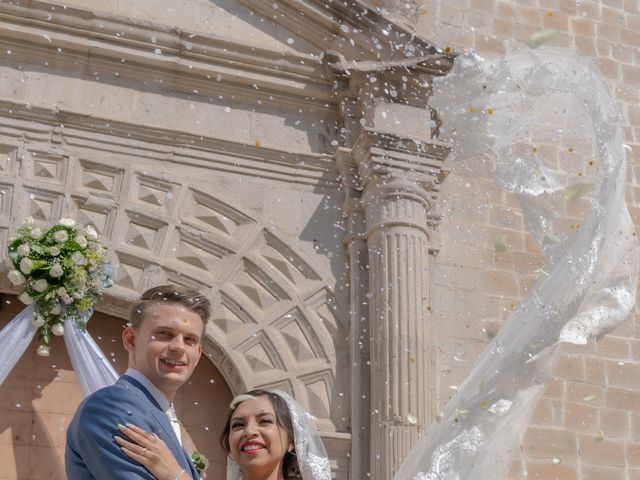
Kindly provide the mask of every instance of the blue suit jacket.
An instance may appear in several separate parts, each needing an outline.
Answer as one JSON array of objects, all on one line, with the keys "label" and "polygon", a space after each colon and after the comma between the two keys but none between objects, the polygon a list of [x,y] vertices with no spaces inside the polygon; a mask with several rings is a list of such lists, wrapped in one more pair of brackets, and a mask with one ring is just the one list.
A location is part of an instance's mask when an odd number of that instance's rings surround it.
[{"label": "blue suit jacket", "polygon": [[114,434],[124,437],[117,428],[118,424],[132,423],[149,432],[153,432],[165,442],[181,466],[195,479],[199,478],[196,470],[187,453],[181,446],[166,415],[149,392],[137,381],[131,377],[124,375],[113,385],[99,390],[85,399],[79,407],[67,431],[65,458],[65,467],[68,480],[98,480],[155,479],[144,467],[125,455],[113,438]]}]

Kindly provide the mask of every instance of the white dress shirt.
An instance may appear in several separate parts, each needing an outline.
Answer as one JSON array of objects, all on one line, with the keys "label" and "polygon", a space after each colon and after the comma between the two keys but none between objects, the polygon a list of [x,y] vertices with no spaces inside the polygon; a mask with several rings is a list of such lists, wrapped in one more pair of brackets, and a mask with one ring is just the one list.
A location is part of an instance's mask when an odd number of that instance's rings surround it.
[{"label": "white dress shirt", "polygon": [[179,422],[173,405],[159,389],[154,385],[141,373],[137,370],[129,367],[124,374],[133,378],[142,384],[149,392],[156,401],[167,416],[175,434],[179,441],[182,446],[181,430]]}]

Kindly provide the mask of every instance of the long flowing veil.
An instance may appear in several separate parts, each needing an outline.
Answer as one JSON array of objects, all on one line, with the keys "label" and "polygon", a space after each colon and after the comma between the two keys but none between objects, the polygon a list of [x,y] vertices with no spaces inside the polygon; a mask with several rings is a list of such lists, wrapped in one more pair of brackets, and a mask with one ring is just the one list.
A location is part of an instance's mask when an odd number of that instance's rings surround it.
[{"label": "long flowing veil", "polygon": [[[454,145],[455,162],[474,162],[484,154],[483,168],[494,165],[496,182],[519,201],[527,228],[544,256],[545,264],[528,298],[512,313],[462,385],[399,469],[394,480],[503,480],[551,371],[553,354],[560,341],[582,344],[615,328],[634,307],[638,268],[638,243],[625,201],[626,161],[623,127],[607,85],[592,60],[565,50],[544,49],[519,53],[489,62],[469,54],[458,59],[451,75],[435,82],[432,105],[442,114],[444,125]],[[579,201],[588,210],[563,230],[563,220]]]}]

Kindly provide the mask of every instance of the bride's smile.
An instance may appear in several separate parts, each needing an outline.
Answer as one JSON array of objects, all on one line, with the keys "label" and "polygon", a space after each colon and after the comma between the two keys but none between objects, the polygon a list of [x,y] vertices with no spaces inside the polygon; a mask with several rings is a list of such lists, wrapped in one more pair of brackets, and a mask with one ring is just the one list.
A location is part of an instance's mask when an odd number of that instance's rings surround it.
[{"label": "bride's smile", "polygon": [[[242,402],[236,409],[231,419],[229,437],[230,453],[244,474],[244,478],[281,478],[282,464],[286,452],[292,448],[292,443],[286,430],[280,423],[273,406],[267,396],[258,396],[253,399]],[[271,476],[271,471],[276,476]]]}]

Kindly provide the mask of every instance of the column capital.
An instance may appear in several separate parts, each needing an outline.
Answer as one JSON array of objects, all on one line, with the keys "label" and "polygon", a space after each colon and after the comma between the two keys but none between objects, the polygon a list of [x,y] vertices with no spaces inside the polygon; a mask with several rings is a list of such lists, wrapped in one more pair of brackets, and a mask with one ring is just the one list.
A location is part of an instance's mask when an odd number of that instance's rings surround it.
[{"label": "column capital", "polygon": [[391,134],[378,132],[364,128],[353,147],[353,158],[358,170],[358,176],[361,186],[365,191],[365,197],[370,200],[374,190],[380,194],[408,194],[423,197],[426,205],[430,210],[432,201],[436,199],[442,182],[448,173],[443,170],[443,164],[451,149],[450,145],[436,140],[422,141]]},{"label": "column capital", "polygon": [[435,212],[433,201],[429,193],[429,186],[415,180],[388,175],[384,177],[378,177],[369,182],[363,193],[362,202],[366,210],[366,230],[363,236],[367,239],[379,230],[400,229],[408,231],[413,230],[424,233],[429,239],[441,217]]},{"label": "column capital", "polygon": [[375,176],[385,176],[390,175],[433,184],[434,187],[440,184],[447,175],[443,173],[443,164],[451,150],[451,145],[434,139],[427,141],[406,137],[365,128],[361,132],[353,147],[353,156],[358,167],[358,172],[364,187]]}]

